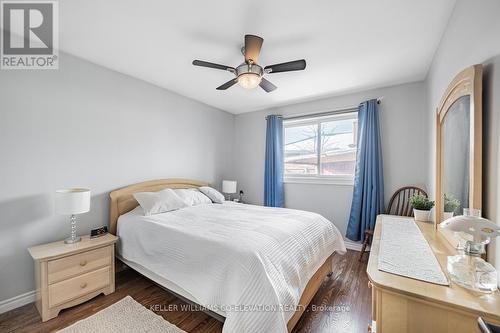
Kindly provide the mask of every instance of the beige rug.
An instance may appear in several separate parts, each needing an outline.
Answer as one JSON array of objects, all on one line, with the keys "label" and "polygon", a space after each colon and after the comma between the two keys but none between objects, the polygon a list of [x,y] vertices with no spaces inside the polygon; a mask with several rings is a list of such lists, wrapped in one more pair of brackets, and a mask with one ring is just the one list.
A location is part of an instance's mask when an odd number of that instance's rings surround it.
[{"label": "beige rug", "polygon": [[144,332],[153,333],[187,333],[165,320],[161,316],[157,315],[137,302],[130,296],[126,296],[125,298],[91,316],[77,322],[57,332],[66,333],[128,333]]}]

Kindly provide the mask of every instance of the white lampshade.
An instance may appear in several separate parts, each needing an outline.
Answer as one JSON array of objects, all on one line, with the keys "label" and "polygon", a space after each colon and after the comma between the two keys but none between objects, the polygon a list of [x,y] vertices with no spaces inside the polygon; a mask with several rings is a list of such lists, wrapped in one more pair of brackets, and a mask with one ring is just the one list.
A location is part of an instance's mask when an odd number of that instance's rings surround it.
[{"label": "white lampshade", "polygon": [[222,185],[222,192],[230,194],[232,193],[236,193],[237,185],[237,181],[223,180]]},{"label": "white lampshade", "polygon": [[90,211],[90,195],[91,193],[89,189],[79,188],[73,188],[69,189],[62,189],[56,191],[55,204],[57,214],[68,215],[81,214]]}]

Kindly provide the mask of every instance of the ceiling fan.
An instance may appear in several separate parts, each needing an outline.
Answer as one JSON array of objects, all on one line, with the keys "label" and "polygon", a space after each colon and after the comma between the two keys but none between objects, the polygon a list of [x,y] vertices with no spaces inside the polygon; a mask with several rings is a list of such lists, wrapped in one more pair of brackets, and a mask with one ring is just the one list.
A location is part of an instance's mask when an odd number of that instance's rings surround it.
[{"label": "ceiling fan", "polygon": [[241,51],[245,58],[244,62],[235,68],[230,66],[222,65],[199,60],[193,60],[192,65],[206,67],[229,71],[236,77],[216,88],[218,90],[225,90],[237,83],[244,88],[248,89],[252,89],[259,86],[267,92],[273,91],[278,88],[262,76],[268,74],[291,71],[304,70],[306,67],[306,62],[304,59],[262,67],[257,62],[263,42],[263,38],[253,35],[245,35],[245,44],[242,48]]}]

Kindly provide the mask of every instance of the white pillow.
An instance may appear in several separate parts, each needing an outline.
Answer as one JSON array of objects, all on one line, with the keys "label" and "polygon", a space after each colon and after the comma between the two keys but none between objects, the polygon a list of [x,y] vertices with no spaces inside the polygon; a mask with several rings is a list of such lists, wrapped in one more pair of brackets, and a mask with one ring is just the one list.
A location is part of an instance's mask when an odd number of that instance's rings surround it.
[{"label": "white pillow", "polygon": [[161,191],[155,192],[141,192],[133,194],[134,198],[138,201],[140,205],[143,209],[145,216],[167,212],[189,206],[171,189],[166,189]]},{"label": "white pillow", "polygon": [[217,203],[223,203],[225,200],[224,196],[218,191],[213,188],[206,186],[202,186],[204,187],[199,187],[199,191],[206,195],[212,202]]},{"label": "white pillow", "polygon": [[174,189],[174,192],[190,206],[192,206],[202,204],[211,204],[212,202],[206,195],[202,193],[197,189]]}]

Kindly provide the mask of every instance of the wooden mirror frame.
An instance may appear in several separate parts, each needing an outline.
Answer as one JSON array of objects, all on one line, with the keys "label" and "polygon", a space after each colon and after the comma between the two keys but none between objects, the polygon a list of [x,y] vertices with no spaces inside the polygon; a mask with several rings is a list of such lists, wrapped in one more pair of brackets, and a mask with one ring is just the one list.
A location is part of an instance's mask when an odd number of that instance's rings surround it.
[{"label": "wooden mirror frame", "polygon": [[470,95],[470,117],[469,168],[469,197],[468,208],[482,209],[482,65],[474,65],[467,68],[458,74],[449,85],[442,98],[437,109],[436,127],[437,131],[436,140],[436,204],[436,214],[435,223],[436,227],[442,222],[444,213],[443,174],[443,158],[442,154],[443,150],[443,132],[442,127],[445,116],[455,101],[464,96]]}]

